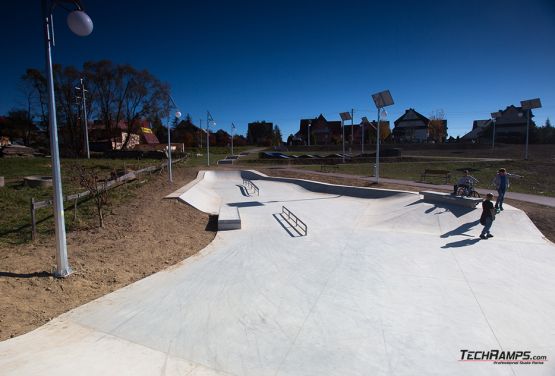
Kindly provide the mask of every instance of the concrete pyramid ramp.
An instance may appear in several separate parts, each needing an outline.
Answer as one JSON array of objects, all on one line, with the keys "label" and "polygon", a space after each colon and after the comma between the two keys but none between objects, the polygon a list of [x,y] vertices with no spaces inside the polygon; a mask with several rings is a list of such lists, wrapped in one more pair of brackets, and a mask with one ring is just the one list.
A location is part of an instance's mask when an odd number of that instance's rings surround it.
[{"label": "concrete pyramid ramp", "polygon": [[[95,375],[99,374],[164,375],[553,375],[555,351],[555,246],[544,238],[522,211],[508,207],[496,220],[491,231],[497,236],[485,242],[476,237],[482,228],[477,222],[481,210],[428,204],[412,193],[337,186],[291,179],[271,178],[252,171],[203,173],[202,178],[175,196],[212,212],[224,206],[239,210],[242,222],[241,230],[219,232],[213,242],[195,257],[63,315],[31,333],[0,343],[0,374]],[[490,359],[469,359],[466,355],[492,351],[510,354],[529,351],[531,356],[546,356],[548,360],[542,364],[496,364]],[[281,213],[284,205],[308,225],[308,235],[300,235]],[[260,195],[249,195],[243,188],[243,178],[251,179],[260,189]]]}]

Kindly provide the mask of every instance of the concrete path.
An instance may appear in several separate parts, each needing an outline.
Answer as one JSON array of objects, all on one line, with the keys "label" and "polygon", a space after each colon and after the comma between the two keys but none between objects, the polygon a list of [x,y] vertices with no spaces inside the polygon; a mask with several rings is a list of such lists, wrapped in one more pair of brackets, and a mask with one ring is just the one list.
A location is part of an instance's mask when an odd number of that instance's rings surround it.
[{"label": "concrete path", "polygon": [[[427,204],[415,193],[338,186],[284,178],[270,178],[251,172],[207,172],[180,197],[192,205],[201,205],[207,212],[218,212],[222,206],[239,207],[242,229],[219,232],[214,241],[197,256],[67,313],[32,332],[0,343],[0,374],[11,375],[335,375],[555,375],[555,246],[545,239],[523,212],[509,206],[499,215],[492,228],[495,238],[483,241],[477,237],[481,228],[477,221],[481,210]],[[489,361],[461,360],[462,351],[530,351],[532,356],[548,356],[544,364],[499,365]],[[304,237],[281,214],[284,205],[308,225],[308,234]],[[260,196],[249,196],[242,187],[243,177],[252,179],[260,189]]]},{"label": "concrete path", "polygon": [[[551,197],[536,195],[520,193],[508,191],[505,197],[511,199],[548,206],[555,207],[555,197]],[[431,184],[406,180],[383,178],[380,177],[380,182],[423,188],[434,190],[444,190],[453,191],[453,185],[447,185]],[[316,175],[342,177],[340,178],[358,179],[371,182],[375,182],[375,177],[371,176],[364,176],[341,173],[325,172],[315,171],[296,168],[282,168],[285,170]],[[490,189],[484,189],[478,188],[477,190],[480,194],[484,195],[490,192],[495,194],[495,190],[493,187]]]}]

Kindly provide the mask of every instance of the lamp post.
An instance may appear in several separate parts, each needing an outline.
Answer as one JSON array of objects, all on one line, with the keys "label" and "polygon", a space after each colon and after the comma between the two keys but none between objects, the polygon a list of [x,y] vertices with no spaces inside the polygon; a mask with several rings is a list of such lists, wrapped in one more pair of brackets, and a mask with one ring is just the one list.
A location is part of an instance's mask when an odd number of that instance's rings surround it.
[{"label": "lamp post", "polygon": [[231,125],[231,155],[234,156],[233,141],[235,126],[233,122]]},{"label": "lamp post", "polygon": [[525,155],[524,159],[528,161],[528,156],[529,134],[529,130],[531,114],[531,110],[536,108],[540,108],[542,107],[541,102],[539,98],[534,99],[521,101],[521,106],[523,110],[527,110],[527,119],[526,136]]},{"label": "lamp post", "polygon": [[84,81],[82,77],[80,80],[80,86],[76,86],[75,89],[81,91],[81,103],[83,119],[84,129],[84,143],[86,154],[87,159],[90,159],[90,154],[88,134],[88,123],[86,105],[86,98],[85,93],[89,91],[84,88]]},{"label": "lamp post", "polygon": [[344,121],[347,120],[352,120],[351,113],[347,112],[344,112],[340,113],[341,120],[342,136],[343,149],[342,158],[344,164],[345,162],[345,140]]},{"label": "lamp post", "polygon": [[496,126],[496,119],[502,116],[500,112],[493,112],[492,114],[491,112],[491,117],[493,125],[492,144],[492,150],[494,150],[495,144]]},{"label": "lamp post", "polygon": [[310,134],[311,122],[313,121],[309,120],[308,127],[308,145],[310,148]]},{"label": "lamp post", "polygon": [[376,160],[375,169],[376,183],[379,183],[379,177],[380,139],[380,112],[386,107],[394,104],[392,97],[388,89],[384,91],[371,95],[378,112],[378,125],[376,145]]},{"label": "lamp post", "polygon": [[[171,152],[172,154],[171,143],[171,124],[168,118],[168,124],[167,128],[168,136],[168,179],[171,184],[173,182],[172,169],[172,157]],[[182,113],[179,111],[178,107],[172,97],[169,94],[169,98],[175,109],[176,107],[175,118],[177,124],[177,120],[181,117]]]},{"label": "lamp post", "polygon": [[207,111],[207,115],[206,134],[207,138],[206,142],[207,144],[207,166],[210,166],[210,151],[209,147],[210,141],[210,131],[209,131],[211,122],[215,127],[216,124],[211,115],[209,111]]},{"label": "lamp post", "polygon": [[53,199],[56,241],[56,267],[55,276],[60,277],[66,277],[70,275],[72,271],[68,263],[63,201],[63,194],[61,182],[61,174],[59,154],[55,98],[52,65],[51,49],[54,45],[54,38],[52,17],[52,13],[55,7],[59,3],[69,3],[74,5],[77,9],[69,13],[67,20],[68,26],[73,32],[79,36],[87,36],[93,31],[93,24],[90,18],[83,10],[80,1],[76,0],[43,0],[42,5],[44,25],[45,60],[46,66],[48,101],[50,146],[52,159],[52,168],[54,195]]}]

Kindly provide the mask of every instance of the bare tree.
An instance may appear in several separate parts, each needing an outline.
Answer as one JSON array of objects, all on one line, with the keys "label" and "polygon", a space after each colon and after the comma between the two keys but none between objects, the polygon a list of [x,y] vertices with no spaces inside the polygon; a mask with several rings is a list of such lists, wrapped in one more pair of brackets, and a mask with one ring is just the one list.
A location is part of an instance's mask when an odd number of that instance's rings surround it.
[{"label": "bare tree", "polygon": [[82,165],[76,165],[77,177],[80,186],[88,191],[93,199],[96,207],[100,227],[104,227],[103,207],[108,204],[109,198],[107,186],[108,180],[99,178],[99,171],[93,168],[88,168]]}]

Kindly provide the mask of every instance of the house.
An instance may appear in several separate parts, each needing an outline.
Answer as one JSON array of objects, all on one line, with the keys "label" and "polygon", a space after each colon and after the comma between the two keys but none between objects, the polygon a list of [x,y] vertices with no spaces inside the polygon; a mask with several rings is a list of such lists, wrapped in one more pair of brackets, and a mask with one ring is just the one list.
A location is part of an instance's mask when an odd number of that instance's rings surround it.
[{"label": "house", "polygon": [[392,132],[394,141],[398,143],[412,143],[435,142],[444,142],[447,135],[447,120],[442,119],[432,120],[424,116],[413,109],[409,107],[401,117],[394,121],[395,126]]},{"label": "house", "polygon": [[248,123],[248,127],[247,136],[248,144],[253,145],[266,146],[270,146],[272,142],[273,130],[273,123],[264,121],[258,121],[254,122]]},{"label": "house", "polygon": [[470,141],[473,142],[477,142],[481,139],[488,137],[487,132],[488,134],[488,130],[492,125],[492,119],[488,119],[484,120],[474,120],[472,130],[460,138],[462,142],[466,142]]},{"label": "house", "polygon": [[[500,142],[511,143],[517,143],[524,142],[526,135],[527,122],[529,117],[531,127],[536,125],[532,119],[534,116],[531,110],[525,110],[520,107],[510,105],[504,110],[499,111],[500,116],[495,119],[495,140]],[[487,120],[475,120],[473,123],[473,129],[468,133],[462,137],[463,140],[477,142],[491,142],[493,134],[493,120],[489,119]]]},{"label": "house", "polygon": [[136,119],[129,128],[127,122],[120,120],[117,124],[113,124],[111,128],[107,130],[106,125],[99,121],[93,122],[89,127],[89,135],[91,150],[95,151],[116,150],[123,150],[121,149],[131,150],[140,144],[145,144],[155,148],[159,141],[153,132],[150,123],[145,119]]},{"label": "house", "polygon": [[336,144],[341,142],[341,121],[328,121],[321,113],[318,117],[311,119],[301,119],[299,130],[295,135],[296,138],[304,140],[304,143],[308,145],[308,138],[309,124],[310,126],[310,145],[321,145]]}]

